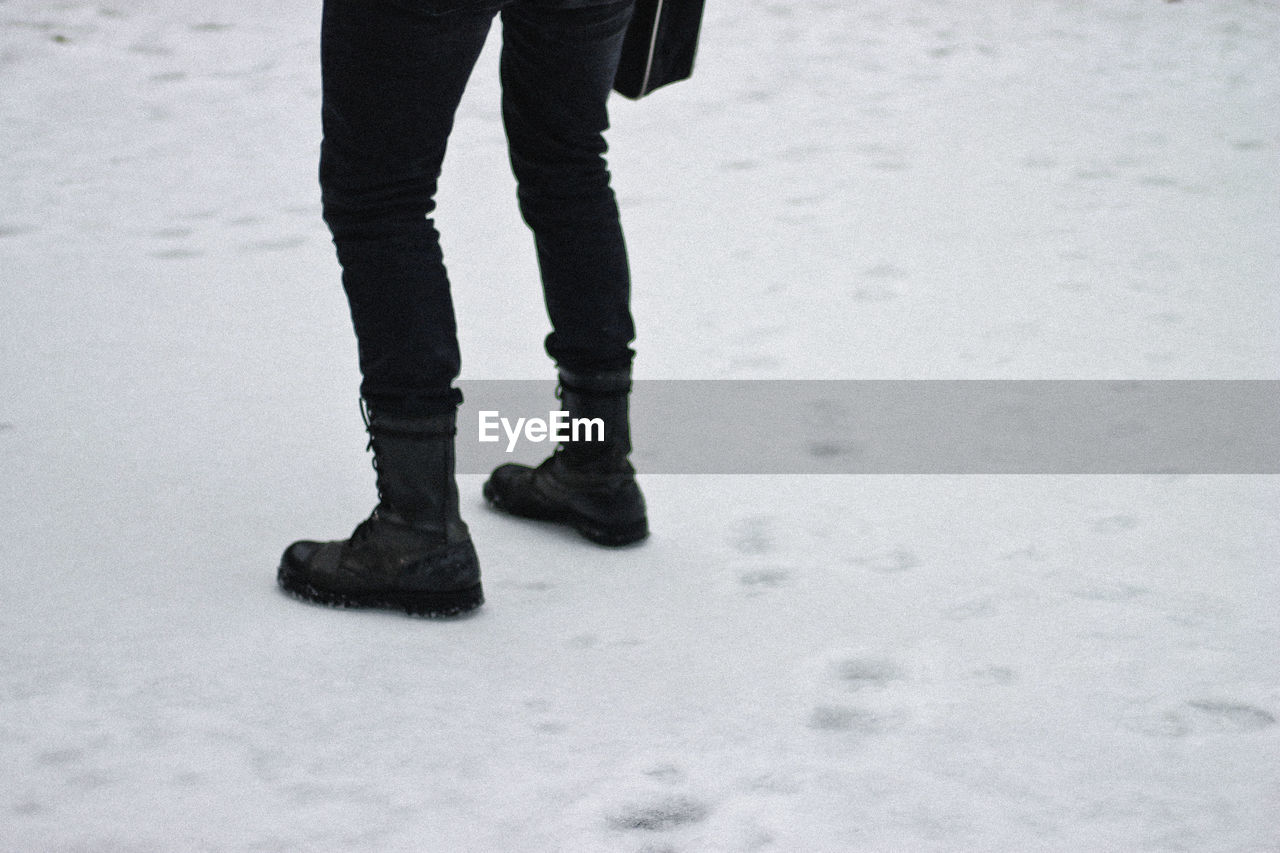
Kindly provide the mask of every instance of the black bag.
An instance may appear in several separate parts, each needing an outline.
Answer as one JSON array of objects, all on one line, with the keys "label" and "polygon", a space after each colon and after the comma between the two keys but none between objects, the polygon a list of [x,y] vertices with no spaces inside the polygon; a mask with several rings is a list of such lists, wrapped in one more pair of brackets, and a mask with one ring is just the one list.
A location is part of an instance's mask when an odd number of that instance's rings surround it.
[{"label": "black bag", "polygon": [[705,0],[636,0],[633,16],[626,32],[620,61],[613,85],[614,90],[629,98],[638,99],[667,84],[688,78],[692,72]]}]

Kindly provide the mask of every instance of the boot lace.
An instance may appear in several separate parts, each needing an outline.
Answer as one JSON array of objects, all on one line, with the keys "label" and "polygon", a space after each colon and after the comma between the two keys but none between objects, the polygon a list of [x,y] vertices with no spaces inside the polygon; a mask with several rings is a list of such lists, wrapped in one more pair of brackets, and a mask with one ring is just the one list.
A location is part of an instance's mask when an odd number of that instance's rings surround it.
[{"label": "boot lace", "polygon": [[[365,450],[367,454],[374,451],[374,440],[372,424],[372,416],[366,400],[360,396],[359,403],[362,420],[369,438]],[[375,487],[380,506],[384,500],[381,479],[378,475],[378,456],[374,452],[371,458],[371,465],[375,473]],[[373,517],[372,515],[356,528],[356,533],[363,534],[367,532],[366,526]],[[356,534],[354,532],[351,539],[355,539]]]}]

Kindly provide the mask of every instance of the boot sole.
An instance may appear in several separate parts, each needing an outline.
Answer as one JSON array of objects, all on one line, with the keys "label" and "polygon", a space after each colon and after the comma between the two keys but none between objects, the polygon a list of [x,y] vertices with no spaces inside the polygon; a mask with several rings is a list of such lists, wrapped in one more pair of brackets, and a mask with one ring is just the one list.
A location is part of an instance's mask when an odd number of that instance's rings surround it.
[{"label": "boot sole", "polygon": [[359,594],[334,591],[316,587],[298,578],[283,562],[278,569],[278,585],[289,595],[303,601],[341,609],[380,609],[401,611],[412,616],[439,618],[457,616],[474,610],[485,603],[481,584],[453,591],[389,591]]},{"label": "boot sole", "polygon": [[490,481],[485,481],[482,490],[483,496],[492,507],[506,514],[516,517],[559,524],[568,526],[593,543],[608,547],[621,547],[637,543],[650,535],[646,518],[625,525],[605,526],[594,520],[569,510],[551,510],[533,513],[518,512],[503,502],[502,498]]}]

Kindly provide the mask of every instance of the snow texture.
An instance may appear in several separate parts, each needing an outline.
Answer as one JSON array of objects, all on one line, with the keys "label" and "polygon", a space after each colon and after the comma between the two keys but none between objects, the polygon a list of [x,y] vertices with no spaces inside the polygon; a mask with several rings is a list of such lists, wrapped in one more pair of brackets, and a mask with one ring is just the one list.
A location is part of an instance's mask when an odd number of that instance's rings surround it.
[{"label": "snow texture", "polygon": [[[0,2],[0,519],[0,849],[7,851],[565,851],[636,853],[988,850],[1280,850],[1280,484],[1274,476],[646,476],[653,539],[617,552],[486,510],[477,476],[462,477],[463,509],[481,556],[489,602],[475,617],[444,623],[299,605],[273,587],[278,555],[292,538],[346,535],[374,500],[356,401],[355,346],[317,194],[319,2]],[[709,3],[696,77],[637,103],[614,102],[611,161],[631,243],[642,378],[1277,378],[1280,326],[1280,5],[1269,0],[871,0]],[[545,322],[530,239],[516,213],[497,100],[495,31],[461,109],[441,188],[439,219],[455,287],[467,379],[546,377]]]}]

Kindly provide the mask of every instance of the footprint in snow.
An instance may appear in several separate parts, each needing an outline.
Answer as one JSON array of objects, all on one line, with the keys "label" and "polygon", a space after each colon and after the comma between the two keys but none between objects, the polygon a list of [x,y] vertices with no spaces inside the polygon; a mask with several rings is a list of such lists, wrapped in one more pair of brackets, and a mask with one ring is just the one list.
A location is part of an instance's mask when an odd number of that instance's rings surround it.
[{"label": "footprint in snow", "polygon": [[567,730],[567,725],[553,716],[553,708],[552,703],[546,700],[534,698],[524,701],[524,706],[530,713],[530,725],[534,730],[544,734],[560,734]]},{"label": "footprint in snow", "polygon": [[835,705],[823,705],[814,708],[806,724],[808,728],[818,731],[831,732],[848,732],[865,735],[873,735],[882,733],[890,729],[895,721],[891,716],[879,713],[863,708]]},{"label": "footprint in snow", "polygon": [[301,246],[306,243],[306,238],[299,236],[289,236],[283,238],[258,241],[241,245],[240,250],[248,252],[270,252],[283,251]]},{"label": "footprint in snow", "polygon": [[862,272],[863,277],[885,281],[900,281],[910,278],[909,272],[902,268],[890,263],[882,263],[867,269]]},{"label": "footprint in snow", "polygon": [[131,53],[144,56],[163,57],[167,57],[173,55],[173,50],[165,45],[154,43],[140,42],[129,46],[128,51]]},{"label": "footprint in snow", "polygon": [[863,566],[877,573],[890,574],[905,572],[920,566],[920,561],[913,551],[902,548],[898,548],[867,556],[849,558],[849,562],[855,565]]},{"label": "footprint in snow", "polygon": [[898,298],[898,293],[894,288],[880,284],[870,284],[855,287],[850,293],[852,299],[857,302],[866,303],[873,303],[889,301]]},{"label": "footprint in snow", "polygon": [[973,671],[969,676],[977,681],[1002,685],[1014,684],[1019,678],[1018,671],[1011,667],[996,665],[990,665]]},{"label": "footprint in snow", "polygon": [[[832,654],[823,661],[816,686],[819,692],[804,723],[805,727],[816,732],[875,736],[899,729],[912,718],[912,697],[898,688],[909,680],[904,666],[890,657],[853,652]],[[857,703],[850,702],[850,694],[857,694]]]},{"label": "footprint in snow", "polygon": [[1070,594],[1074,597],[1089,601],[1112,602],[1128,601],[1141,598],[1151,594],[1151,590],[1147,587],[1131,584],[1117,580],[1104,580],[1091,581],[1088,585],[1072,590]]},{"label": "footprint in snow", "polygon": [[686,775],[682,769],[674,764],[664,762],[653,766],[644,772],[645,777],[669,784],[674,784],[683,781]]},{"label": "footprint in snow", "polygon": [[888,683],[904,679],[903,669],[895,662],[886,658],[858,657],[851,657],[835,661],[832,665],[832,674],[837,681],[854,690],[885,687]]},{"label": "footprint in snow", "polygon": [[997,614],[996,599],[992,596],[982,596],[957,603],[945,608],[941,614],[943,618],[952,621],[964,621],[991,617]]},{"label": "footprint in snow", "polygon": [[1247,704],[1209,700],[1195,700],[1187,703],[1192,715],[1197,721],[1197,728],[1227,732],[1243,732],[1260,730],[1276,724],[1276,716],[1262,709]]},{"label": "footprint in snow", "polygon": [[761,568],[742,572],[738,577],[738,583],[745,588],[747,596],[757,596],[768,590],[782,587],[788,582],[790,575],[786,570],[775,568]]},{"label": "footprint in snow", "polygon": [[1177,738],[1193,734],[1240,734],[1258,731],[1274,726],[1277,718],[1271,713],[1255,706],[1238,702],[1202,699],[1188,701],[1175,708],[1138,709],[1121,722],[1124,727],[1136,732],[1153,737]]},{"label": "footprint in snow", "polygon": [[613,811],[607,818],[608,825],[615,830],[626,831],[658,832],[671,830],[704,821],[710,812],[709,807],[700,800],[681,794],[672,794],[626,805]]},{"label": "footprint in snow", "polygon": [[1095,519],[1091,525],[1091,529],[1096,533],[1103,534],[1112,534],[1133,529],[1138,526],[1138,521],[1134,516],[1123,514]]},{"label": "footprint in snow", "polygon": [[168,240],[184,238],[189,236],[193,233],[190,228],[182,227],[166,227],[155,231],[150,235],[155,239]]}]

